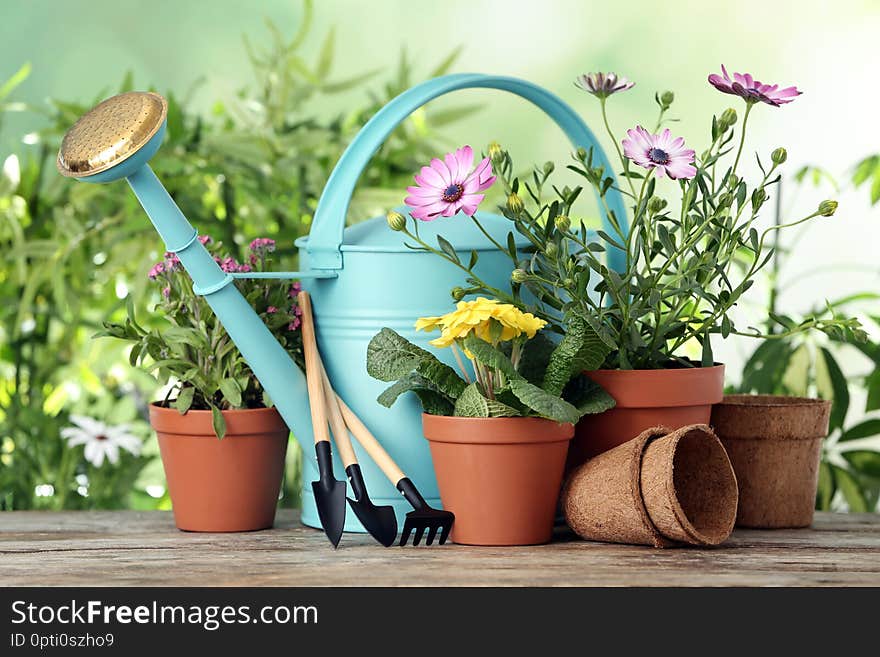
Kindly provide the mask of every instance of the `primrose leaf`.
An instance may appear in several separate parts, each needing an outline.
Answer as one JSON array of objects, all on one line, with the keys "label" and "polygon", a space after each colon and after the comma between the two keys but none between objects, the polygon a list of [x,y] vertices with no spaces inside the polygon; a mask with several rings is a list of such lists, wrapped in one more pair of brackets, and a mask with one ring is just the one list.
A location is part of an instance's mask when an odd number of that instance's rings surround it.
[{"label": "primrose leaf", "polygon": [[464,390],[455,403],[454,415],[458,417],[489,417],[488,401],[483,396],[480,391],[477,383],[470,383]]},{"label": "primrose leaf", "polygon": [[429,352],[413,344],[388,327],[383,329],[371,339],[367,349],[367,371],[372,377],[382,381],[392,382],[401,379],[417,368],[424,361],[436,360],[435,356]]},{"label": "primrose leaf", "polygon": [[539,416],[559,422],[576,423],[581,417],[580,411],[571,404],[560,397],[553,395],[521,378],[510,379],[511,391],[525,406],[533,411]]}]

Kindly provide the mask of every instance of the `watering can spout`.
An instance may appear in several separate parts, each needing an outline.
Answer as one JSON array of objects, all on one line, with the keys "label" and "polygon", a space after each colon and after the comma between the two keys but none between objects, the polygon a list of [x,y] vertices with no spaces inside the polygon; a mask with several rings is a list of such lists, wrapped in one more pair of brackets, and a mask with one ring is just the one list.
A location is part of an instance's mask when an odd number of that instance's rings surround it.
[{"label": "watering can spout", "polygon": [[64,137],[57,160],[58,169],[64,175],[85,182],[103,183],[125,178],[163,240],[167,251],[175,253],[192,279],[194,292],[204,297],[301,444],[310,446],[312,439],[305,377],[288,353],[278,342],[235,285],[233,275],[223,271],[199,240],[197,231],[182,213],[147,163],[159,148],[165,132],[167,105],[162,97],[155,93],[130,92],[107,99],[80,118]]}]

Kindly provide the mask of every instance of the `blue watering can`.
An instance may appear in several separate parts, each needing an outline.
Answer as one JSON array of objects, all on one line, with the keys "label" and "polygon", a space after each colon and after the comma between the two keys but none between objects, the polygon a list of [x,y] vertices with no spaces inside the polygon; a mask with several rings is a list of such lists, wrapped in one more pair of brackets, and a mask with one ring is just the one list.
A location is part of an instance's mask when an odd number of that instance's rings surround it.
[{"label": "blue watering can", "polygon": [[[235,279],[251,277],[300,279],[313,300],[319,347],[334,388],[417,485],[430,506],[441,506],[427,441],[422,440],[421,410],[415,398],[402,399],[390,410],[375,403],[385,385],[366,375],[365,349],[372,336],[385,326],[428,349],[427,337],[413,331],[417,317],[444,314],[450,307],[449,289],[464,284],[465,273],[440,258],[404,247],[404,236],[389,229],[383,216],[345,228],[345,216],[359,176],[393,129],[424,104],[441,95],[468,87],[505,90],[531,101],[554,120],[577,148],[593,149],[593,162],[614,173],[595,137],[575,111],[554,94],[521,79],[474,74],[456,74],[433,79],[412,88],[390,101],[365,125],[340,158],[318,203],[310,234],[298,240],[302,272],[228,273],[222,270],[198,240],[196,229],[188,222],[147,164],[160,146],[165,130],[167,105],[156,93],[131,92],[106,100],[83,117],[66,135],[57,163],[61,173],[84,182],[104,183],[126,178],[170,252],[175,252],[192,279],[195,293],[203,295],[309,457],[314,452],[305,376],[232,283]],[[430,243],[441,233],[466,257],[472,249],[480,253],[477,273],[492,286],[506,287],[511,269],[509,260],[465,217],[451,217],[421,224],[420,236]],[[356,442],[355,448],[371,498],[378,505],[392,505],[401,524],[410,506]],[[321,527],[310,483],[318,478],[317,462],[307,456],[304,460],[302,522],[309,526]],[[496,241],[505,244],[511,222],[497,215],[478,213],[479,220]],[[605,199],[620,221],[626,216],[622,196],[613,188]],[[610,251],[609,266],[621,270],[623,253]],[[345,531],[364,531],[356,517],[348,516]],[[343,472],[342,464],[334,457],[336,475]]]}]

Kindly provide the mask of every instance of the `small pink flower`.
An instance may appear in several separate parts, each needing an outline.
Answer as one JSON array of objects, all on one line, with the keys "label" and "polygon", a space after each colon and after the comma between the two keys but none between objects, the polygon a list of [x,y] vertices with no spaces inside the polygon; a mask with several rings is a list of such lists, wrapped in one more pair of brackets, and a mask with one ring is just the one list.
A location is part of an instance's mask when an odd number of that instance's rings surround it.
[{"label": "small pink flower", "polygon": [[685,143],[682,137],[673,138],[669,129],[665,129],[659,134],[653,135],[640,126],[627,131],[628,138],[622,141],[625,156],[646,169],[656,169],[659,176],[667,175],[671,179],[690,179],[696,175],[696,169],[693,165],[695,154],[694,150],[684,148]]},{"label": "small pink flower", "polygon": [[163,288],[162,292],[163,296],[167,299],[170,298],[171,293],[171,289],[170,286],[167,286]]},{"label": "small pink flower", "polygon": [[235,259],[231,257],[225,257],[220,263],[221,269],[225,272],[235,272],[239,270],[239,265]]},{"label": "small pink flower", "polygon": [[801,93],[795,86],[779,89],[779,85],[768,85],[756,80],[749,74],[734,73],[732,80],[725,68],[722,64],[723,77],[716,74],[709,75],[708,80],[715,88],[724,93],[740,96],[749,104],[760,102],[776,107],[791,102]]},{"label": "small pink flower", "polygon": [[159,262],[152,266],[148,273],[148,278],[151,280],[156,280],[165,270],[165,266],[164,262]]},{"label": "small pink flower", "polygon": [[288,331],[296,331],[301,325],[301,320],[298,318],[294,318],[288,325]]},{"label": "small pink flower", "polygon": [[198,235],[198,240],[201,244],[205,246],[209,245],[213,243],[213,241],[211,237],[207,235],[200,235],[199,237]]},{"label": "small pink flower", "polygon": [[252,271],[252,269],[250,265],[246,264],[242,264],[237,267],[237,271],[243,273],[247,273]]},{"label": "small pink flower", "polygon": [[491,187],[495,180],[489,158],[485,158],[472,170],[474,156],[471,146],[465,146],[452,153],[447,153],[443,160],[434,157],[429,166],[422,167],[420,174],[414,177],[418,186],[407,187],[408,195],[404,202],[413,209],[411,213],[414,218],[429,222],[440,216],[449,217],[461,211],[472,217],[485,195],[480,193]]},{"label": "small pink flower", "polygon": [[275,240],[268,238],[256,238],[249,245],[250,250],[259,255],[260,254],[275,252],[276,244]]},{"label": "small pink flower", "polygon": [[295,306],[292,310],[293,314],[297,317],[301,317],[303,313],[302,308],[298,306]]},{"label": "small pink flower", "polygon": [[628,81],[623,75],[619,77],[614,73],[603,73],[599,72],[580,75],[575,82],[576,86],[599,98],[606,98],[615,93],[625,91],[631,89],[636,83]]},{"label": "small pink flower", "polygon": [[277,313],[277,307],[273,306],[268,306],[266,310],[267,314],[273,314]]},{"label": "small pink flower", "polygon": [[178,271],[181,267],[181,262],[179,258],[175,253],[171,252],[165,252],[165,265],[166,271],[171,272]]},{"label": "small pink flower", "polygon": [[302,287],[300,282],[296,280],[291,286],[289,293],[290,298],[296,298],[298,294],[302,291]]},{"label": "small pink flower", "polygon": [[251,254],[249,257],[249,263],[254,267],[257,263],[257,258],[255,255]]}]

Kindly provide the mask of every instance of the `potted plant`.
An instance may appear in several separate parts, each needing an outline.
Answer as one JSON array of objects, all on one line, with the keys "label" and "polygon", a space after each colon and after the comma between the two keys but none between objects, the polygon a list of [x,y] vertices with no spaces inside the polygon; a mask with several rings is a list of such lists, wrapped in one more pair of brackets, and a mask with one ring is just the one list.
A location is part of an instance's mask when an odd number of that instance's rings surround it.
[{"label": "potted plant", "polygon": [[[773,254],[767,238],[776,231],[835,213],[837,202],[825,200],[809,215],[760,230],[758,219],[788,155],[783,147],[773,150],[768,159],[756,156],[762,176],[753,185],[745,180],[740,169],[749,115],[759,103],[778,107],[791,101],[801,92],[760,83],[748,75],[722,73],[708,79],[718,90],[741,97],[746,104],[740,131],[735,130],[739,115],[732,107],[712,119],[709,145],[698,155],[664,125],[674,97],[671,92],[654,95],[659,111],[654,130],[633,127],[619,146],[610,126],[605,106],[612,95],[631,89],[634,84],[613,74],[592,74],[579,77],[578,85],[599,100],[601,116],[620,159],[622,184],[605,168],[594,164],[593,152],[579,148],[568,168],[592,186],[613,230],[589,234],[586,223],[573,217],[574,205],[584,188],[553,185],[550,179],[556,167],[549,162],[521,181],[515,175],[511,156],[495,143],[489,146],[488,159],[508,198],[500,210],[512,223],[508,241],[496,246],[511,257],[512,285],[510,293],[487,286],[478,275],[476,254],[465,263],[439,237],[437,248],[418,237],[418,221],[450,215],[447,202],[452,200],[479,225],[473,210],[483,198],[485,173],[458,180],[451,175],[458,155],[432,161],[430,172],[423,169],[405,202],[413,209],[411,224],[401,214],[389,214],[389,224],[413,239],[413,248],[431,251],[467,272],[467,287],[453,290],[453,298],[487,293],[547,320],[549,333],[567,335],[575,319],[607,352],[602,361],[584,373],[613,397],[617,404],[605,413],[587,415],[578,425],[571,456],[574,464],[626,441],[650,426],[678,427],[709,422],[712,405],[722,400],[724,367],[713,358],[712,336],[744,335],[777,340],[812,328],[833,335],[860,336],[858,321],[837,316],[811,316],[772,335],[736,326],[731,312]],[[619,216],[609,207],[608,194],[614,188],[628,201],[628,217]],[[602,253],[616,251],[623,255],[621,271],[608,267]],[[514,239],[515,232],[525,237],[530,247],[522,254]],[[674,193],[680,199],[674,206],[669,200]]]},{"label": "potted plant", "polygon": [[423,404],[423,432],[429,442],[443,506],[457,516],[451,539],[457,543],[477,545],[523,545],[550,541],[567,451],[577,421],[586,413],[598,413],[614,403],[599,387],[580,375],[580,369],[594,367],[606,356],[603,345],[585,340],[586,330],[572,330],[556,345],[538,334],[547,322],[499,301],[482,297],[469,301],[460,301],[454,311],[442,316],[418,319],[415,329],[441,332],[431,345],[452,350],[458,371],[387,327],[374,337],[368,347],[367,370],[376,379],[393,383],[377,400],[389,408],[402,393],[414,392]]},{"label": "potted plant", "polygon": [[[155,373],[159,381],[168,386],[163,399],[150,405],[150,422],[156,431],[177,527],[190,531],[246,531],[272,527],[280,488],[289,434],[288,428],[202,296],[193,293],[191,281],[175,255],[167,252],[163,260],[152,267],[148,278],[159,287],[160,295],[156,310],[162,318],[160,328],[146,328],[137,321],[129,302],[128,317],[122,324],[106,322],[100,334],[133,342],[129,361]],[[263,279],[241,279],[236,283],[275,336],[302,366],[299,311],[295,301],[299,286]],[[250,243],[247,261],[242,263],[221,252],[221,246],[206,236],[199,237],[225,272],[265,271],[276,242],[261,237]]]}]

